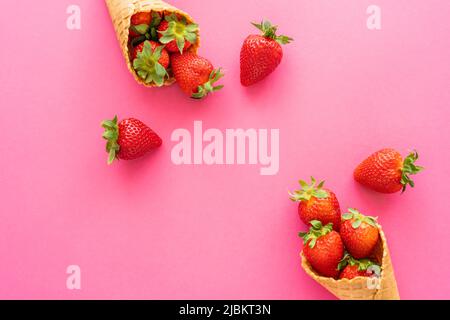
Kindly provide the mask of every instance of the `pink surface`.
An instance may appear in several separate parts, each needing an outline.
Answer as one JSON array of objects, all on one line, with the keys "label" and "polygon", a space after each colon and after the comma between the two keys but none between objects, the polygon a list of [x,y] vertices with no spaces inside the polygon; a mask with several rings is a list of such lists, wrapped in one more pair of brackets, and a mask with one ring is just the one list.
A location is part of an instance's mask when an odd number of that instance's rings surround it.
[{"label": "pink surface", "polygon": [[[126,68],[103,0],[49,1],[16,0],[3,3],[1,12],[0,91],[2,151],[0,158],[0,257],[0,298],[86,298],[327,299],[333,297],[301,271],[298,254],[302,245],[296,233],[305,228],[298,219],[296,205],[288,200],[287,190],[295,188],[297,179],[315,175],[335,191],[343,209],[351,206],[378,217],[386,232],[402,298],[450,298],[450,278],[443,275],[450,262],[449,167],[450,38],[449,1],[375,0],[382,10],[382,30],[370,32],[366,27],[366,8],[374,1],[295,1],[283,0],[171,1],[188,12],[200,23],[202,40],[201,53],[226,70],[225,89],[201,102],[187,99],[176,86],[152,91],[136,84]],[[192,129],[194,120],[202,120],[204,128],[280,128],[280,170],[276,176],[261,176],[257,166],[175,166],[171,161],[171,133],[178,128]],[[402,195],[379,195],[355,185],[351,173],[356,164],[370,153],[387,145],[405,153],[416,147],[427,170],[415,178],[416,188]],[[247,89],[239,85],[239,50],[244,37],[255,30],[248,22],[266,17],[280,25],[280,31],[295,38],[295,42],[285,47],[284,61],[269,80]],[[165,140],[162,148],[144,159],[107,166],[99,122],[114,115],[136,117],[148,123]],[[77,3],[82,9],[82,30],[66,30],[66,7]],[[66,289],[66,266],[73,264],[82,267],[82,290]]]}]

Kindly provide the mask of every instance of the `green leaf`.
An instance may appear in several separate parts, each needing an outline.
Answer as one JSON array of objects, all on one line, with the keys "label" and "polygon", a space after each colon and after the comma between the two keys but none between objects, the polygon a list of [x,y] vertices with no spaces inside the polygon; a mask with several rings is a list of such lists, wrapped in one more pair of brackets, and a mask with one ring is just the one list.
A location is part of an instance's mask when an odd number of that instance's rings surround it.
[{"label": "green leaf", "polygon": [[102,122],[102,126],[105,130],[103,134],[103,138],[107,140],[106,145],[106,150],[108,153],[108,164],[111,164],[116,157],[117,154],[120,149],[120,147],[118,143],[117,142],[119,134],[118,127],[118,120],[116,115],[113,120],[106,120]]},{"label": "green leaf", "polygon": [[133,27],[137,33],[142,34],[140,35],[145,35],[149,29],[149,25],[145,24],[139,24],[141,25],[137,25],[133,26]]},{"label": "green leaf", "polygon": [[187,25],[185,30],[190,33],[193,33],[197,31],[198,29],[198,25],[196,24],[190,24],[188,25]]},{"label": "green leaf", "polygon": [[182,55],[183,51],[185,45],[185,41],[184,37],[180,36],[178,37],[176,37],[176,41],[177,47]]},{"label": "green leaf", "polygon": [[345,213],[347,214],[342,215],[342,219],[347,220],[349,220],[353,218],[353,214],[349,213]]},{"label": "green leaf", "polygon": [[308,188],[309,184],[302,180],[299,180],[299,183],[303,189]]},{"label": "green leaf", "polygon": [[403,187],[402,189],[402,193],[405,191],[408,185],[412,187],[414,187],[414,183],[410,177],[410,175],[413,175],[418,173],[422,171],[424,168],[420,166],[415,165],[415,161],[418,160],[419,156],[417,152],[415,150],[409,154],[404,160],[403,164],[402,171],[401,183]]},{"label": "green leaf", "polygon": [[359,228],[362,223],[362,220],[358,219],[356,220],[352,223],[352,227],[355,229]]},{"label": "green leaf", "polygon": [[377,218],[371,217],[367,217],[364,219],[364,223],[365,222],[370,225],[374,227],[377,227]]},{"label": "green leaf", "polygon": [[288,44],[293,41],[294,41],[294,39],[290,37],[282,35],[283,36],[277,36],[276,39],[277,42],[282,45]]},{"label": "green leaf", "polygon": [[322,223],[320,221],[316,220],[312,220],[311,222],[310,220],[310,223],[314,229],[318,229],[322,228]]},{"label": "green leaf", "polygon": [[109,152],[107,164],[108,163],[109,165],[113,163],[116,158],[116,151],[113,149],[112,148]]},{"label": "green leaf", "polygon": [[317,190],[313,192],[313,196],[319,199],[323,199],[328,198],[329,195],[327,191],[323,190]]},{"label": "green leaf", "polygon": [[156,12],[152,12],[152,18],[151,22],[150,27],[154,28],[160,25],[162,19],[160,14]]},{"label": "green leaf", "polygon": [[195,43],[197,40],[197,35],[194,33],[187,33],[185,36],[185,38],[188,42],[193,43]]}]

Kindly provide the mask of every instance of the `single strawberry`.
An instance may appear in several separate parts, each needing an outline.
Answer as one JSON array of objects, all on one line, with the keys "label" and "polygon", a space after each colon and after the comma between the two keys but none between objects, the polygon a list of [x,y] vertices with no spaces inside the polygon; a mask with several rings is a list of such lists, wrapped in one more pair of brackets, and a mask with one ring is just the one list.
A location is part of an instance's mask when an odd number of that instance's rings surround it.
[{"label": "single strawberry", "polygon": [[160,23],[162,18],[160,13],[153,11],[151,12],[140,12],[133,15],[130,22],[129,34],[132,46],[136,46],[140,43],[146,40],[153,40],[158,41],[157,27]]},{"label": "single strawberry", "polygon": [[129,33],[131,37],[135,37],[143,35],[148,31],[151,22],[152,16],[151,12],[138,12],[132,16],[130,20],[130,24]]},{"label": "single strawberry", "polygon": [[166,69],[168,68],[170,61],[169,55],[162,45],[156,42],[146,40],[140,44],[132,51],[131,56],[134,68],[139,77],[144,80],[146,84],[154,83],[158,86],[162,86],[166,77],[168,74]]},{"label": "single strawberry", "polygon": [[180,52],[181,54],[193,44],[197,41],[198,35],[198,25],[193,23],[188,23],[184,17],[180,16],[180,17],[175,14],[165,16],[165,20],[162,21],[158,27],[159,39],[160,42],[166,45],[166,49],[170,52]]},{"label": "single strawberry", "polygon": [[171,55],[171,60],[172,70],[175,78],[182,91],[184,92],[193,98],[197,99],[201,99],[207,96],[209,93],[217,91],[224,87],[222,85],[216,86],[214,85],[218,80],[224,76],[221,72],[221,69],[215,69],[209,60],[193,53],[187,53],[181,54],[177,53]]},{"label": "single strawberry", "polygon": [[269,21],[263,21],[259,24],[253,23],[253,25],[262,31],[262,35],[251,35],[246,38],[241,49],[240,58],[240,74],[241,84],[245,86],[253,85],[266,77],[275,70],[282,60],[283,54],[282,48],[280,44],[287,44],[294,39],[286,36],[276,36],[277,26],[272,25]]},{"label": "single strawberry", "polygon": [[374,275],[378,277],[381,275],[381,267],[376,263],[371,260],[367,259],[360,259],[360,260],[353,258],[350,254],[346,253],[343,258],[339,263],[338,268],[341,272],[338,279],[352,279],[356,277],[370,277]]},{"label": "single strawberry", "polygon": [[423,167],[417,166],[416,167],[415,162],[418,158],[418,153],[415,151],[411,152],[404,160],[400,153],[393,149],[387,148],[374,153],[360,164],[357,167],[354,172],[354,177],[356,181],[373,190],[383,193],[395,193],[402,190],[402,194],[406,190],[407,186],[414,187],[414,182],[411,180],[410,175],[414,175],[423,170]]},{"label": "single strawberry", "polygon": [[139,120],[131,118],[122,120],[119,124],[117,116],[115,116],[113,120],[106,120],[102,122],[102,126],[105,130],[103,137],[106,141],[107,139],[106,149],[109,155],[108,160],[108,164],[111,164],[115,159],[132,160],[143,156],[151,150],[161,146],[162,142],[161,138],[150,128]]},{"label": "single strawberry", "polygon": [[341,213],[339,203],[335,195],[332,191],[323,188],[324,181],[320,182],[316,187],[316,181],[312,176],[310,184],[302,180],[299,181],[301,189],[290,193],[291,198],[290,199],[296,202],[299,202],[298,211],[300,218],[307,225],[313,220],[319,220],[324,225],[332,223],[334,230],[339,231],[341,218]]},{"label": "single strawberry", "polygon": [[305,233],[299,233],[299,235],[303,240],[304,243],[303,248],[303,252],[307,260],[316,271],[323,276],[336,278],[339,274],[338,265],[344,254],[344,245],[338,232],[334,231],[331,224],[323,226],[321,222],[317,220],[312,220],[309,232]]},{"label": "single strawberry", "polygon": [[348,213],[344,214],[342,217],[340,232],[342,239],[348,251],[354,258],[359,259],[366,258],[370,256],[374,250],[379,238],[379,231],[376,217],[365,216],[355,209],[350,208]]}]

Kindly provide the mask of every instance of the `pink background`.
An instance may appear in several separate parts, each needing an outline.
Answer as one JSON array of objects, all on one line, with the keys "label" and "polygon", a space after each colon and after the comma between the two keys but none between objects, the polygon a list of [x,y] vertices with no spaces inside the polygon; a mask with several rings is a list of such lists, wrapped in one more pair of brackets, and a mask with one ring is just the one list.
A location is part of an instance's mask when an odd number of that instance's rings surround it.
[{"label": "pink background", "polygon": [[[0,26],[2,49],[0,53],[0,120],[2,151],[0,158],[0,298],[88,298],[325,299],[334,298],[301,271],[298,255],[302,244],[296,233],[306,228],[298,219],[296,205],[288,200],[287,190],[295,188],[297,179],[312,176],[327,180],[327,186],[335,191],[343,209],[353,206],[368,214],[377,215],[386,232],[402,298],[450,298],[450,279],[444,272],[450,263],[449,160],[450,11],[450,1],[375,0],[307,1],[271,0],[171,1],[188,12],[200,23],[202,40],[201,53],[226,70],[225,90],[200,102],[187,99],[176,86],[152,91],[136,84],[126,68],[103,0],[30,1],[19,0],[2,3]],[[277,176],[259,176],[259,166],[173,166],[170,157],[172,131],[177,128],[192,128],[194,120],[203,120],[204,128],[280,128],[280,170]],[[380,195],[361,188],[351,179],[354,166],[371,152],[386,146],[395,147],[404,154],[416,147],[427,170],[415,178],[417,187],[402,195]],[[264,17],[280,25],[280,31],[295,38],[295,42],[285,47],[284,61],[269,80],[247,89],[239,85],[239,51],[244,37],[255,30],[248,22]],[[144,159],[107,166],[99,122],[114,115],[141,118],[161,135],[164,147]],[[366,27],[366,7],[374,3],[382,8],[382,31],[369,31]],[[66,27],[66,7],[77,3],[82,9],[82,30],[70,32]],[[82,290],[66,290],[66,267],[72,263],[82,267]]]}]

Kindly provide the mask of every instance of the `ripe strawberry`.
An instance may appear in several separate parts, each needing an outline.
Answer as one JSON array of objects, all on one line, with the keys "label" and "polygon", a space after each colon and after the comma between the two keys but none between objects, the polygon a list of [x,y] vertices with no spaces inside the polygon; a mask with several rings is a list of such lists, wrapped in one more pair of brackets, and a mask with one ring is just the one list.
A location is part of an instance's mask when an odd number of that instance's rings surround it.
[{"label": "ripe strawberry", "polygon": [[152,16],[151,12],[138,12],[131,17],[131,22],[130,26],[129,33],[131,37],[136,37],[145,34],[149,28],[151,22]]},{"label": "ripe strawberry", "polygon": [[354,178],[361,184],[381,193],[394,193],[402,190],[402,194],[405,191],[408,185],[414,188],[414,183],[408,175],[418,174],[424,167],[416,166],[414,162],[418,159],[418,154],[416,151],[412,152],[403,160],[402,157],[396,150],[387,148],[374,153],[360,164],[358,166],[354,172]]},{"label": "ripe strawberry", "polygon": [[139,12],[135,14],[131,17],[129,32],[130,39],[133,46],[135,46],[145,40],[158,40],[157,32],[156,28],[160,23],[162,18],[160,13],[154,11],[152,12]]},{"label": "ripe strawberry", "polygon": [[115,159],[130,160],[141,157],[151,150],[161,146],[162,142],[161,138],[151,129],[139,120],[131,118],[122,120],[119,124],[116,115],[113,120],[106,120],[102,122],[102,126],[105,130],[103,138],[107,140],[106,150],[109,154],[108,160],[108,164],[111,164]]},{"label": "ripe strawberry", "polygon": [[321,221],[314,220],[309,223],[311,223],[311,227],[308,233],[299,233],[299,236],[303,238],[304,243],[303,252],[307,260],[316,271],[323,276],[336,278],[339,274],[338,265],[344,254],[344,246],[340,236],[336,231],[333,231],[331,223],[323,227]]},{"label": "ripe strawberry", "polygon": [[166,45],[166,49],[170,52],[180,52],[181,54],[193,44],[197,41],[198,35],[198,25],[193,23],[189,24],[184,17],[179,17],[173,13],[172,15],[166,16],[164,20],[160,24],[158,28],[159,38],[160,42]]},{"label": "ripe strawberry", "polygon": [[280,44],[287,44],[294,39],[286,36],[276,36],[277,26],[272,26],[269,21],[264,21],[260,24],[253,23],[253,25],[262,31],[263,35],[251,35],[246,38],[241,49],[240,58],[240,77],[242,85],[247,86],[254,84],[263,79],[275,70],[282,60],[283,54],[282,48]]},{"label": "ripe strawberry", "polygon": [[133,62],[133,66],[139,77],[145,81],[145,83],[154,83],[158,86],[163,85],[165,77],[168,76],[167,69],[169,65],[170,59],[168,52],[164,48],[163,46],[156,42],[147,40],[140,44],[132,51],[131,58]]},{"label": "ripe strawberry", "polygon": [[338,269],[342,270],[339,276],[339,279],[352,279],[356,277],[369,277],[375,275],[379,277],[381,273],[381,269],[379,265],[372,261],[368,259],[362,259],[358,260],[353,258],[347,252],[343,258],[338,265]]},{"label": "ripe strawberry", "polygon": [[299,202],[298,209],[298,213],[302,221],[307,225],[312,220],[319,220],[324,225],[332,223],[334,230],[339,231],[341,218],[341,213],[339,203],[335,195],[332,191],[323,188],[324,181],[320,182],[316,187],[316,180],[311,176],[311,185],[302,180],[299,181],[301,189],[290,194],[292,201]]},{"label": "ripe strawberry", "polygon": [[348,209],[349,212],[343,215],[340,230],[340,234],[347,250],[355,259],[360,259],[369,257],[373,251],[379,239],[379,232],[377,222],[377,218],[373,217],[365,216],[355,209]]},{"label": "ripe strawberry", "polygon": [[192,53],[186,53],[182,54],[176,53],[171,56],[172,71],[176,80],[183,92],[196,99],[201,99],[207,96],[210,92],[214,92],[223,88],[223,85],[215,86],[214,85],[223,75],[220,69],[215,70],[212,64],[207,59]]}]

